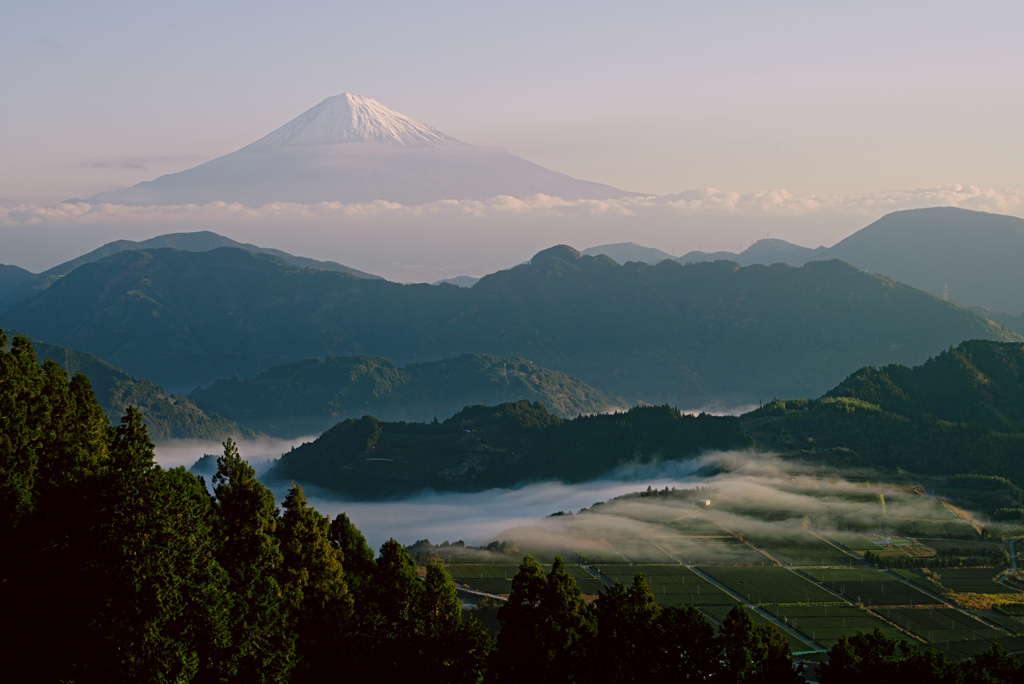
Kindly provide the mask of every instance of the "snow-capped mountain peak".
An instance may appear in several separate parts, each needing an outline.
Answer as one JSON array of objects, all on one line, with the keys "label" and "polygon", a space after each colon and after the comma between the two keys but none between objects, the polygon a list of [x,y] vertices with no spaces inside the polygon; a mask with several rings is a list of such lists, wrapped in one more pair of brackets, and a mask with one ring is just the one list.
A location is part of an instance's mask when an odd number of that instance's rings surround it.
[{"label": "snow-capped mountain peak", "polygon": [[407,147],[428,147],[463,143],[427,125],[387,108],[372,98],[345,93],[328,98],[244,149],[263,151],[283,147],[318,147],[346,143],[382,143]]}]

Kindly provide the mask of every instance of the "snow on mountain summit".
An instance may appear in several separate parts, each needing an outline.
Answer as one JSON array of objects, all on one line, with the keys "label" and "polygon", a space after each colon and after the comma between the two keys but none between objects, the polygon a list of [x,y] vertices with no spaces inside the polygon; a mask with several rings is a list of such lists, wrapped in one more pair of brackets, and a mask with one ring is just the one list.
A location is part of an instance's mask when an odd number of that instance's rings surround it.
[{"label": "snow on mountain summit", "polygon": [[316,147],[347,143],[381,143],[411,147],[425,147],[463,143],[435,129],[388,108],[372,98],[345,93],[328,98],[264,137],[244,148],[251,151],[266,150],[282,147]]},{"label": "snow on mountain summit", "polygon": [[467,144],[390,109],[368,97],[344,94],[330,97],[252,144],[194,167],[125,188],[101,192],[84,201],[91,203],[110,203],[136,206],[202,204],[220,201],[258,207],[274,202],[309,204],[324,202],[364,203],[380,200],[413,206],[444,200],[482,200],[503,195],[520,198],[542,194],[569,200],[618,198],[636,195],[604,184],[577,179],[545,168],[500,149]]}]

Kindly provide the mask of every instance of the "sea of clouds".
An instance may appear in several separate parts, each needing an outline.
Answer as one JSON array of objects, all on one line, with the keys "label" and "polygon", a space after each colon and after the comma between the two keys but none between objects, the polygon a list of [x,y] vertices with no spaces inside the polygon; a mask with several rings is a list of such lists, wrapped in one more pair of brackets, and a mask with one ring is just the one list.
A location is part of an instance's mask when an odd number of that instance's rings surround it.
[{"label": "sea of clouds", "polygon": [[274,203],[255,208],[221,202],[200,205],[138,207],[108,204],[62,203],[49,206],[0,204],[0,251],[4,262],[39,272],[117,239],[143,240],[164,233],[211,230],[233,239],[340,263],[402,282],[429,282],[458,275],[482,275],[526,261],[536,252],[561,242],[580,249],[613,242],[634,242],[679,255],[695,249],[740,251],[755,240],[769,236],[811,247],[831,245],[887,213],[898,210],[945,205],[1024,217],[1024,191],[987,189],[953,184],[937,187],[875,193],[816,195],[777,190],[746,193],[706,189],[657,197],[569,201],[543,195],[520,199],[502,196],[483,201],[441,201],[415,207],[381,201],[359,204],[328,202],[309,205]]}]

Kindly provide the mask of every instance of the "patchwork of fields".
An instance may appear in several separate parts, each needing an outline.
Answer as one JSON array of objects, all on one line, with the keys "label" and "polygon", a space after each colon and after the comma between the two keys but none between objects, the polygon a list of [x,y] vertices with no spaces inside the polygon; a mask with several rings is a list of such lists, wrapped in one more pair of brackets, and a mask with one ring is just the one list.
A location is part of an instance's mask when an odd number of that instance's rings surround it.
[{"label": "patchwork of fields", "polygon": [[[795,653],[828,648],[842,637],[878,628],[885,634],[944,652],[957,660],[997,641],[1007,650],[1024,651],[1024,594],[997,581],[1005,567],[928,567],[941,562],[943,549],[954,548],[957,553],[992,553],[1000,544],[983,539],[969,520],[941,500],[891,488],[835,488],[817,482],[801,486],[781,486],[761,493],[720,491],[709,507],[698,507],[684,497],[676,501],[670,492],[649,494],[651,500],[613,501],[562,519],[549,517],[541,535],[535,529],[509,530],[510,539],[522,539],[517,551],[507,556],[444,559],[454,580],[468,589],[498,595],[508,594],[519,563],[529,553],[548,569],[555,556],[561,556],[584,594],[595,595],[618,582],[629,585],[637,573],[644,573],[659,605],[697,607],[717,624],[737,602],[752,608],[755,622],[769,622],[781,629]],[[998,597],[999,610],[967,611],[953,602],[962,595]],[[866,552],[905,563],[897,569],[877,569],[863,560]]]}]

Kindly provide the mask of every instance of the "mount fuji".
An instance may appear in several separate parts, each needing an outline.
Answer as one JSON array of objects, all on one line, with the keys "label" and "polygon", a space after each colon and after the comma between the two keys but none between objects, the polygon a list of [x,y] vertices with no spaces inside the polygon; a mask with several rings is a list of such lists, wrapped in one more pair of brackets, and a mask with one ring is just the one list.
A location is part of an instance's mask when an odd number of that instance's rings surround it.
[{"label": "mount fuji", "polygon": [[578,179],[539,166],[498,148],[480,147],[467,144],[392,110],[368,97],[346,94],[330,97],[266,136],[239,150],[184,171],[170,174],[127,188],[99,193],[85,202],[133,205],[166,205],[205,204],[216,201],[237,202],[253,208],[277,201],[309,204],[330,201],[358,203],[382,200],[414,206],[440,200],[482,200],[501,195],[521,198],[540,193],[569,200],[619,198],[637,195],[602,184]]}]

